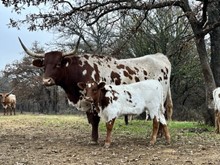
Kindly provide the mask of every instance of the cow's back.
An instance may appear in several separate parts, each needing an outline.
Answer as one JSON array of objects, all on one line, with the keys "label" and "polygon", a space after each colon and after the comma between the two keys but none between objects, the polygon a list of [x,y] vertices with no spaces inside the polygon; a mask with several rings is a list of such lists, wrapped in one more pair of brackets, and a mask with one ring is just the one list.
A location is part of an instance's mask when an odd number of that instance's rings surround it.
[{"label": "cow's back", "polygon": [[[164,103],[170,89],[170,81],[171,65],[167,57],[160,53],[155,54],[147,55],[141,57],[125,59],[118,59],[111,57],[106,56],[86,55],[81,55],[77,56],[80,65],[79,68],[81,69],[82,77],[81,81],[85,82],[92,81],[99,82],[104,81],[108,84],[120,85],[121,84],[128,84],[141,81],[150,79],[154,79],[159,81],[163,87],[164,97]],[[78,104],[75,104],[76,107],[81,110],[84,109],[86,112],[90,107],[90,105],[86,107],[83,100],[79,100]]]},{"label": "cow's back", "polygon": [[163,105],[163,89],[161,84],[156,80],[146,80],[148,81],[143,81],[135,83],[123,85],[106,85],[104,89],[108,92],[105,94],[105,98],[109,98],[109,102],[108,106],[104,107],[101,102],[100,105],[101,112],[98,114],[107,122],[115,118],[119,116],[117,115],[134,114],[140,114],[145,110],[149,110],[149,114],[153,120],[153,116],[158,116],[159,109],[161,110],[161,114],[165,113],[164,112]]},{"label": "cow's back", "polygon": [[16,96],[14,94],[10,94],[8,97],[8,101],[11,107],[15,107],[16,103]]}]

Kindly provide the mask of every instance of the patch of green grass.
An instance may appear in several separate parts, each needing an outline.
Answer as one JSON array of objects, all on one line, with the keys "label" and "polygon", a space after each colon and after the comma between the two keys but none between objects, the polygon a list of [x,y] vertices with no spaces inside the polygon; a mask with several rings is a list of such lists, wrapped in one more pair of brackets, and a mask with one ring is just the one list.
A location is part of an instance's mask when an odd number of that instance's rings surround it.
[{"label": "patch of green grass", "polygon": [[[128,125],[125,125],[125,122],[123,117],[116,119],[113,129],[113,133],[121,136],[122,135],[140,137],[146,137],[147,134],[151,134],[152,128],[152,121],[138,120],[134,120],[130,121]],[[99,128],[101,133],[105,134],[106,132],[105,122],[103,121],[101,121],[100,124],[100,128]]]},{"label": "patch of green grass", "polygon": [[[81,116],[73,115],[53,115],[25,114],[27,115],[4,116],[0,116],[0,126],[5,128],[16,127],[34,126],[35,127],[39,126],[48,127],[54,127],[80,129],[91,132],[91,126],[88,122],[85,115]],[[144,136],[152,132],[152,121],[138,120],[133,120],[128,123],[130,124],[126,126],[124,121],[124,117],[119,117],[121,118],[116,119],[113,130],[114,134],[124,135],[137,136],[137,137]],[[210,132],[214,132],[214,128],[203,124],[199,124],[198,122],[186,122],[174,121],[170,121],[168,125],[170,132],[172,137],[180,133],[184,136],[192,136],[199,133]],[[101,134],[106,134],[106,129],[105,122],[101,120],[99,126],[99,130]]]},{"label": "patch of green grass", "polygon": [[[151,134],[152,128],[152,121],[148,120],[149,121],[141,120],[134,120],[128,123],[130,124],[126,126],[123,118],[118,118],[120,119],[116,119],[113,130],[114,132],[114,134],[127,134],[133,136],[143,136],[147,134]],[[183,121],[185,122],[179,121],[171,121],[169,122],[168,123],[168,127],[170,131],[171,136],[180,133],[184,136],[192,136],[199,133],[208,132],[213,132],[215,128],[204,124],[201,124],[197,122],[193,122]],[[107,132],[106,131],[105,122],[101,121],[100,124],[100,131],[103,133]]]}]

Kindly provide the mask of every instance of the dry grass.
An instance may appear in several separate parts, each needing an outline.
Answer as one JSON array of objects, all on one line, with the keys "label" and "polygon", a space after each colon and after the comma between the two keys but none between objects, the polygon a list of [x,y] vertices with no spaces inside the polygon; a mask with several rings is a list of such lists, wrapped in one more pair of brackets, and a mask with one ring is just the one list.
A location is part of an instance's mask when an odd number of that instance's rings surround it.
[{"label": "dry grass", "polygon": [[219,151],[220,153],[220,135],[214,134],[214,128],[193,122],[181,122],[173,121],[169,123],[172,140],[170,145],[166,145],[164,138],[158,138],[157,142],[154,147],[149,145],[149,140],[151,132],[151,121],[147,121],[134,120],[127,126],[125,126],[123,118],[117,119],[115,125],[113,133],[113,139],[112,146],[108,149],[103,148],[105,136],[105,123],[100,121],[100,132],[99,145],[92,145],[88,143],[90,140],[91,128],[85,116],[59,115],[39,115],[25,114],[27,115],[5,116],[0,116],[0,165],[40,165],[44,164],[63,165],[113,165],[117,164],[122,165],[140,165],[144,164],[161,165],[165,164],[169,165],[190,164],[196,165],[207,164],[216,165],[220,164]]}]

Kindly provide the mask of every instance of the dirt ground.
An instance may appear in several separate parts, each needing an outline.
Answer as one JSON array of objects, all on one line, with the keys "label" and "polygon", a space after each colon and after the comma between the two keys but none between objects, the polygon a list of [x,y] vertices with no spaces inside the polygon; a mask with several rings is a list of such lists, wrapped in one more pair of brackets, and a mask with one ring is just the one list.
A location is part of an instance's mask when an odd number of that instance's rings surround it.
[{"label": "dirt ground", "polygon": [[[113,142],[110,148],[103,148],[105,134],[100,135],[99,145],[93,145],[89,143],[90,139],[90,125],[82,126],[80,122],[74,125],[67,122],[64,122],[58,125],[55,120],[49,123],[43,117],[39,116],[36,121],[32,122],[27,118],[20,117],[11,119],[3,116],[4,117],[0,117],[0,165],[220,165],[220,136],[212,132],[198,133],[194,134],[191,136],[182,136],[187,130],[182,130],[178,133],[172,136],[172,141],[170,145],[166,145],[163,138],[159,139],[154,146],[149,146],[149,136],[137,137],[124,134],[113,134]],[[82,120],[86,123],[86,118]]]}]

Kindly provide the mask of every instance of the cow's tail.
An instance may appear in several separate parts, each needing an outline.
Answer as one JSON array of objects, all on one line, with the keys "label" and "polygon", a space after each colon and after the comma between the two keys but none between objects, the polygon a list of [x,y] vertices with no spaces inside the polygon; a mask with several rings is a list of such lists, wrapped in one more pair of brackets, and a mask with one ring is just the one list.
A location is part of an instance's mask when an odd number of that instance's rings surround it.
[{"label": "cow's tail", "polygon": [[173,110],[173,104],[172,99],[170,86],[169,89],[167,93],[166,99],[164,104],[166,111],[165,110],[165,115],[167,119],[168,120],[172,120]]}]

